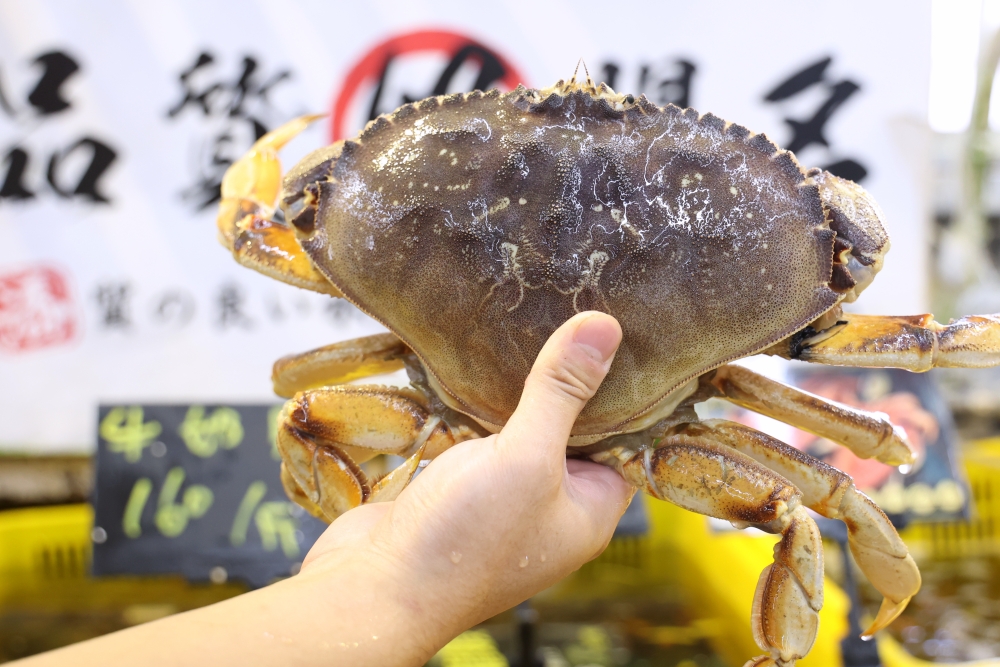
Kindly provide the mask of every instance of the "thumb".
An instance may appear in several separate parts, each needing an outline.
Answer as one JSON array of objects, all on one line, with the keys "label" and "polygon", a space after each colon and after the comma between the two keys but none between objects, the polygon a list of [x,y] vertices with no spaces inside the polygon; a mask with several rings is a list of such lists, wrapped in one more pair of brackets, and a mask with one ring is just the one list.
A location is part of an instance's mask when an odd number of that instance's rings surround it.
[{"label": "thumb", "polygon": [[540,447],[563,458],[569,436],[577,417],[589,399],[595,394],[609,369],[622,337],[622,332],[618,323],[611,315],[593,311],[578,314],[567,321],[552,334],[540,352],[526,381],[519,405],[501,432],[500,438],[506,446],[517,447],[522,444],[536,449]]}]

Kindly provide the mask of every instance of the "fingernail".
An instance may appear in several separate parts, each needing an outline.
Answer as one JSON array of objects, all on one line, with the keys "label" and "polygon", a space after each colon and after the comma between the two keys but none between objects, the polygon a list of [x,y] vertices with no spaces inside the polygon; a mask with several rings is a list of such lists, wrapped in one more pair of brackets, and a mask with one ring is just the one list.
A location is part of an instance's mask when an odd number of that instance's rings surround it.
[{"label": "fingernail", "polygon": [[613,356],[618,347],[621,340],[621,330],[617,322],[611,317],[595,315],[585,319],[578,325],[573,338],[574,342],[586,349],[593,358],[603,363]]}]

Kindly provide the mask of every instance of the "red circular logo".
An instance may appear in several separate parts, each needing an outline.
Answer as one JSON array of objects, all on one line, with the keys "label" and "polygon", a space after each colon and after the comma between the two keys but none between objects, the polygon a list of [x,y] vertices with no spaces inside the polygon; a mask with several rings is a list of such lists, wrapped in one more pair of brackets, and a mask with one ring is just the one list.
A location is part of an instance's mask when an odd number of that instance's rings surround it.
[{"label": "red circular logo", "polygon": [[406,103],[431,96],[476,89],[483,90],[496,87],[505,90],[511,90],[524,81],[522,75],[497,51],[466,35],[448,31],[428,30],[409,33],[390,38],[373,47],[351,68],[334,100],[330,129],[333,142],[354,135],[369,121]]}]

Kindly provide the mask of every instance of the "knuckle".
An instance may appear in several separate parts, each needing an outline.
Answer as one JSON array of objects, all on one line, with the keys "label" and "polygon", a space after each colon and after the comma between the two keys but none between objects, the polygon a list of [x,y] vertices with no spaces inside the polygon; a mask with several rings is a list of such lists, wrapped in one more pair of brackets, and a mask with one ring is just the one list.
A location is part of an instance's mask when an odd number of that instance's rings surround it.
[{"label": "knuckle", "polygon": [[541,379],[545,386],[558,396],[577,402],[585,402],[594,396],[600,383],[596,378],[591,377],[592,374],[575,364],[561,364],[542,369]]}]

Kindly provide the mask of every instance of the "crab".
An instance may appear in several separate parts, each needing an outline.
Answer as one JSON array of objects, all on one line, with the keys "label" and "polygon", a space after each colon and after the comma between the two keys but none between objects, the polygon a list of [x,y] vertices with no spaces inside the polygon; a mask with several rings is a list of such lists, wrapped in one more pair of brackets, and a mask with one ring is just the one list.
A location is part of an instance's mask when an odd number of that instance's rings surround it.
[{"label": "crab", "polygon": [[[714,396],[767,415],[894,466],[915,460],[904,433],[881,415],[844,407],[767,378],[732,362],[759,352],[823,364],[927,370],[934,366],[982,367],[1000,364],[1000,316],[972,316],[941,326],[929,315],[894,317],[845,314],[840,305],[854,301],[881,268],[889,243],[877,202],[858,185],[818,169],[806,170],[765,136],[707,113],[656,104],[574,77],[545,89],[456,93],[407,104],[370,122],[357,138],[333,143],[308,155],[282,179],[277,151],[319,116],[301,117],[262,137],[224,176],[218,223],[221,241],[241,264],[292,285],[346,299],[391,331],[280,359],[273,368],[274,391],[288,399],[277,425],[282,479],[289,497],[328,522],[360,504],[392,500],[404,489],[421,464],[459,442],[497,432],[512,414],[533,361],[549,335],[577,311],[600,310],[617,317],[625,334],[610,372],[573,427],[568,454],[611,466],[645,493],[696,512],[779,534],[774,560],[758,579],[751,620],[755,640],[765,653],[746,664],[789,666],[808,652],[817,634],[823,575],[821,535],[808,511],[846,522],[855,561],[885,598],[865,637],[896,619],[920,586],[919,570],[885,514],[844,473],[760,432],[732,421],[698,418],[693,406]],[[400,456],[404,462],[380,479],[369,479],[359,466],[380,454]],[[407,387],[353,384],[353,380],[405,369],[411,381]]]}]

